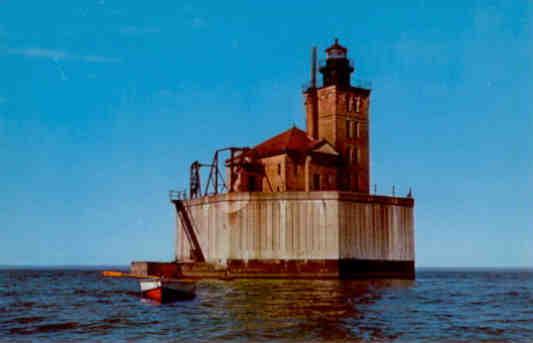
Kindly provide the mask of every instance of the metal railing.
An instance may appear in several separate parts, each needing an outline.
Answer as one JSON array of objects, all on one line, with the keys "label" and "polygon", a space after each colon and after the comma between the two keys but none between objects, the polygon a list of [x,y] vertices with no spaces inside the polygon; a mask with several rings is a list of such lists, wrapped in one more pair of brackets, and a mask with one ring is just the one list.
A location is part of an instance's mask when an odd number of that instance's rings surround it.
[{"label": "metal railing", "polygon": [[170,201],[175,200],[187,200],[187,192],[184,190],[170,190],[169,193],[169,199]]},{"label": "metal railing", "polygon": [[[392,185],[390,195],[393,197],[400,197],[404,196],[400,193],[400,189],[397,185]],[[374,184],[371,191],[373,195],[384,195],[388,196],[390,194],[385,193],[381,194],[378,194],[378,189],[377,184]],[[407,192],[405,195],[406,198],[413,198],[413,194],[412,189],[413,188],[409,187]]]},{"label": "metal railing", "polygon": [[[320,59],[318,64],[319,66],[319,68],[325,67],[327,64],[328,59],[327,58],[325,59]],[[354,67],[353,60],[348,58],[345,58],[348,60],[349,66],[353,68]],[[335,60],[334,58],[333,60]]]},{"label": "metal railing", "polygon": [[[380,195],[391,196],[396,197],[396,196],[400,197],[404,196],[408,198],[412,198],[413,196],[412,188],[409,186],[407,192],[403,191],[396,185],[392,185],[390,189],[390,193],[386,192],[384,193],[378,194],[378,185],[374,184],[369,192],[374,195]],[[175,200],[188,200],[187,192],[184,190],[169,190],[169,197],[170,201]],[[403,192],[406,194],[404,195],[401,193]]]},{"label": "metal railing", "polygon": [[[367,80],[357,79],[351,79],[350,83],[351,87],[363,89],[367,90],[371,90],[372,88],[372,82]],[[307,91],[312,85],[310,81],[309,81],[302,84],[301,88],[303,92]],[[316,86],[317,88],[321,88],[323,86],[323,82],[318,80],[317,79]]]},{"label": "metal railing", "polygon": [[357,88],[365,89],[367,90],[371,90],[372,88],[372,82],[367,80],[357,79],[352,79],[351,82],[351,86]]}]

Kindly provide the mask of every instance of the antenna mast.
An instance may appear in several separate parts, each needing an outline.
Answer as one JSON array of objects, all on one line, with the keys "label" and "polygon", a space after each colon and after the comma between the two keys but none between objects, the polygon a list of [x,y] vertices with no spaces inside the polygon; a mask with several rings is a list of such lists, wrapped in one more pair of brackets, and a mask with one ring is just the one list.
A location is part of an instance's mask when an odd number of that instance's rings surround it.
[{"label": "antenna mast", "polygon": [[311,104],[310,112],[307,118],[308,124],[308,134],[315,139],[318,139],[318,107],[317,84],[316,80],[317,62],[317,48],[312,46],[311,57],[311,83],[308,91],[309,97]]},{"label": "antenna mast", "polygon": [[317,61],[317,49],[316,47],[312,47],[311,66],[311,86],[312,88],[316,88],[316,73],[317,67],[316,69]]}]

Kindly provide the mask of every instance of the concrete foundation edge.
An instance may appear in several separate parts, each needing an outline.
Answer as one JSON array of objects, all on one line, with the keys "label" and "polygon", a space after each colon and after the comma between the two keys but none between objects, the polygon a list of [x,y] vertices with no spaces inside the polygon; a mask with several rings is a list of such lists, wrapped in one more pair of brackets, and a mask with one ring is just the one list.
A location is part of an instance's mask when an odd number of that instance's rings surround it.
[{"label": "concrete foundation edge", "polygon": [[256,278],[273,279],[277,278],[288,279],[400,279],[413,280],[415,276],[415,270],[414,261],[369,260],[355,259],[344,259],[340,260],[229,260],[224,264],[188,262],[154,262],[136,261],[131,263],[131,272],[140,275],[152,275],[176,278],[193,279],[237,279]]}]

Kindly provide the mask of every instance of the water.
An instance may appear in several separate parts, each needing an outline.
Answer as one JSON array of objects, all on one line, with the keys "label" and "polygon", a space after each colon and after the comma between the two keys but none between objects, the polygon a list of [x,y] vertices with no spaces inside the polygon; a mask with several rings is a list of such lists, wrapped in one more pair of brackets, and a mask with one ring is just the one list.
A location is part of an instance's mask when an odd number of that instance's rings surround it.
[{"label": "water", "polygon": [[135,280],[102,278],[97,270],[0,270],[0,341],[149,340],[177,341],[194,340],[272,341],[346,340],[442,340],[465,341],[494,340],[533,341],[533,271],[507,271],[501,270],[483,271],[419,270],[415,282],[387,280],[383,281],[256,280],[236,281],[203,281],[198,284],[195,300],[165,305],[159,305],[140,299],[138,295],[138,284]]}]

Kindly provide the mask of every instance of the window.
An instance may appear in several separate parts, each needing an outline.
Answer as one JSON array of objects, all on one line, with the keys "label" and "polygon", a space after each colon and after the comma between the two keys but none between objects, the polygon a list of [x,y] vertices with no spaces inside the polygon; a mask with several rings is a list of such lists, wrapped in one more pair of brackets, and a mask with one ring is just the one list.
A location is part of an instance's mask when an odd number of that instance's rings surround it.
[{"label": "window", "polygon": [[347,105],[347,112],[352,112],[353,110],[353,101],[352,97],[347,95],[346,101]]},{"label": "window", "polygon": [[298,174],[298,165],[294,165],[294,176],[297,176]]},{"label": "window", "polygon": [[355,127],[356,137],[359,138],[360,136],[360,124],[359,122],[355,122]]},{"label": "window", "polygon": [[353,161],[353,150],[351,146],[348,146],[346,150],[346,154],[348,161],[348,162],[350,165]]},{"label": "window", "polygon": [[354,131],[353,128],[353,123],[348,118],[346,121],[346,134],[347,138],[353,138]]},{"label": "window", "polygon": [[314,174],[313,177],[313,189],[316,190],[320,190],[320,175],[318,174]]},{"label": "window", "polygon": [[359,96],[356,96],[355,99],[355,112],[357,113],[361,112],[360,111],[361,100]]},{"label": "window", "polygon": [[354,154],[352,159],[356,165],[357,164],[359,163],[359,149],[356,147],[353,151],[353,155]]},{"label": "window", "polygon": [[278,164],[277,169],[278,175],[281,175],[281,164]]}]

